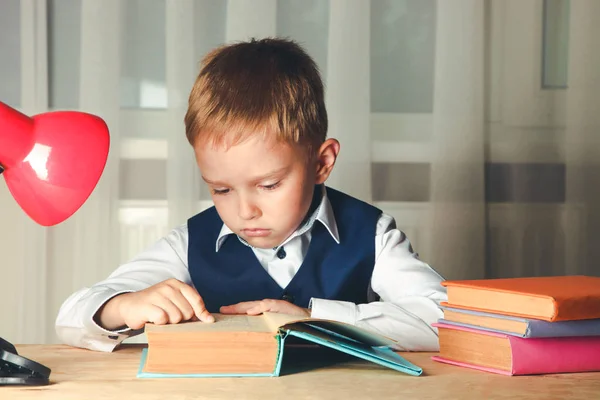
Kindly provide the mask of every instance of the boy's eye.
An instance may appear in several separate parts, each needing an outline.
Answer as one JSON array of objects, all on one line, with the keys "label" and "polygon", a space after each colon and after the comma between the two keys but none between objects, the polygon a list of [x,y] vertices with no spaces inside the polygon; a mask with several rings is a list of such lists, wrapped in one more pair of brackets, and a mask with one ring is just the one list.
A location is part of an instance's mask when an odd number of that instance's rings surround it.
[{"label": "boy's eye", "polygon": [[226,194],[228,193],[230,189],[212,189],[212,193],[215,195],[221,195]]},{"label": "boy's eye", "polygon": [[279,186],[280,182],[276,182],[276,183],[268,185],[262,185],[262,188],[266,190],[272,190]]}]

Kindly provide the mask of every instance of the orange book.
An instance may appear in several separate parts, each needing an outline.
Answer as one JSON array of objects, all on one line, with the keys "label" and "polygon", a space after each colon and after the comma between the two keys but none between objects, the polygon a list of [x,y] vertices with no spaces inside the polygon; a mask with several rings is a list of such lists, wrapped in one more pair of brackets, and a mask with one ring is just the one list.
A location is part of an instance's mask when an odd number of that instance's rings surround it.
[{"label": "orange book", "polygon": [[447,288],[448,302],[441,304],[452,307],[550,321],[584,320],[600,318],[600,277],[582,276],[556,276],[552,277],[536,277],[472,280],[464,280],[446,281],[441,284]]}]

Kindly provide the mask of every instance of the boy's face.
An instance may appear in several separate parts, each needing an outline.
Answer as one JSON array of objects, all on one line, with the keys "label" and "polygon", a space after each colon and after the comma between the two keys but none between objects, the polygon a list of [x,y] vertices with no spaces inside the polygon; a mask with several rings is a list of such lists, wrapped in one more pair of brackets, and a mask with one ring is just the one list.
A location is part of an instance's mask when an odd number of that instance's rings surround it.
[{"label": "boy's face", "polygon": [[264,141],[260,138],[253,138],[228,148],[206,144],[196,144],[194,148],[197,162],[203,178],[210,188],[215,206],[224,223],[234,232],[254,247],[263,248],[272,248],[278,246],[294,232],[305,217],[310,207],[315,184],[319,183],[317,177],[317,164],[307,162],[306,153],[288,144],[271,141]]}]

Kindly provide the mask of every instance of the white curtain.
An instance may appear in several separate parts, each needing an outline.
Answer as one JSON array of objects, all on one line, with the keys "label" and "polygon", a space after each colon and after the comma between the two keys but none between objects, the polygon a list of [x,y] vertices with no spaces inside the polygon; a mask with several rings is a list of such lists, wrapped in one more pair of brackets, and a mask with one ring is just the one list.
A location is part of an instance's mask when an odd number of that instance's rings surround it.
[{"label": "white curtain", "polygon": [[484,218],[484,120],[483,109],[484,89],[483,85],[484,63],[484,3],[478,0],[461,0],[457,2],[438,2],[437,9],[433,123],[431,181],[432,223],[430,227],[434,249],[431,261],[444,276],[456,279],[479,278],[484,276],[485,233]]},{"label": "white curtain", "polygon": [[[70,293],[105,278],[113,269],[172,228],[210,204],[185,137],[183,122],[189,91],[197,73],[201,56],[217,45],[256,37],[283,36],[299,40],[318,62],[325,82],[331,136],[339,139],[343,147],[330,184],[392,213],[420,256],[447,278],[468,278],[575,273],[598,274],[596,242],[600,233],[599,157],[600,51],[594,43],[600,34],[600,4],[594,0],[533,0],[482,1],[478,0],[219,0],[4,0],[6,18],[0,15],[0,54],[18,54],[14,67],[0,65],[0,101],[10,102],[12,79],[21,83],[13,104],[28,115],[59,108],[78,109],[103,116],[111,129],[111,151],[105,173],[90,199],[72,218],[54,228],[39,228],[17,208],[3,182],[0,186],[0,266],[3,301],[0,335],[16,343],[55,342],[54,321],[58,308]],[[567,85],[548,89],[541,82],[545,64],[543,46],[568,26]],[[550,34],[545,31],[547,15],[554,15],[558,24]],[[538,183],[547,172],[559,174],[545,186]]]},{"label": "white curtain", "polygon": [[366,201],[370,201],[372,197],[371,188],[371,153],[365,150],[371,147],[371,139],[369,129],[370,109],[370,3],[359,0],[332,0],[330,3],[328,53],[328,67],[326,75],[327,90],[326,103],[328,107],[329,135],[338,139],[342,145],[337,164],[328,183]]},{"label": "white curtain", "polygon": [[567,273],[596,274],[600,273],[600,247],[598,243],[600,228],[600,115],[597,108],[600,103],[600,52],[594,39],[600,36],[600,3],[593,0],[571,1],[571,10],[569,72],[569,89],[567,98],[566,131],[567,200],[573,209],[567,219]]},{"label": "white curtain", "polygon": [[183,133],[185,128],[183,121],[186,111],[189,92],[194,81],[197,70],[196,66],[198,61],[194,59],[193,52],[189,51],[194,45],[194,2],[190,0],[182,1],[167,1],[165,9],[166,19],[166,75],[168,106],[168,133],[167,138],[168,154],[166,166],[166,175],[168,214],[168,221],[170,226],[174,227],[185,222],[189,216],[194,215],[197,209],[198,197],[200,193],[200,179],[190,147]]}]

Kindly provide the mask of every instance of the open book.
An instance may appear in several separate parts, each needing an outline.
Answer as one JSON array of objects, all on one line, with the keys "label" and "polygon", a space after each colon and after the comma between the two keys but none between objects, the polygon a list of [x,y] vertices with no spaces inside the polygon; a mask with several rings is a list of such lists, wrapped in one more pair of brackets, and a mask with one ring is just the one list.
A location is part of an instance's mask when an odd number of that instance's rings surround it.
[{"label": "open book", "polygon": [[258,316],[213,314],[217,322],[210,324],[199,322],[186,322],[174,325],[159,325],[147,324],[145,330],[148,342],[148,348],[144,349],[138,373],[139,378],[174,377],[254,376],[279,376],[284,355],[286,338],[294,337],[343,352],[407,374],[417,376],[422,373],[422,369],[401,357],[390,348],[397,342],[380,335],[345,323],[310,318],[300,319],[296,316],[273,313],[265,313]]}]

